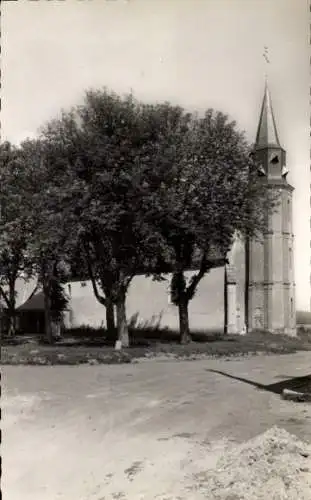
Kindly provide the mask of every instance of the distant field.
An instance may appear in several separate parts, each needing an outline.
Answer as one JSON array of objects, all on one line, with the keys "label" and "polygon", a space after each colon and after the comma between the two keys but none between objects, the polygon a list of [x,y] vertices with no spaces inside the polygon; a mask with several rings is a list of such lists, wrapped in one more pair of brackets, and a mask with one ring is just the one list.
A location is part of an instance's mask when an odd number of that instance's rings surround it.
[{"label": "distant field", "polygon": [[296,321],[298,325],[307,325],[311,327],[311,312],[307,311],[297,311],[296,316]]}]

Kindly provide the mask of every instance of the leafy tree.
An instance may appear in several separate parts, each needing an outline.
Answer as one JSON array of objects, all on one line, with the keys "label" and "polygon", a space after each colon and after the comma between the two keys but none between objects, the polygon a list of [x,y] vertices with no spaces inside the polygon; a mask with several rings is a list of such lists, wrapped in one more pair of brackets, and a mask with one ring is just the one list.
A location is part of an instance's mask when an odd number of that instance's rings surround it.
[{"label": "leafy tree", "polygon": [[65,294],[63,288],[59,282],[60,281],[55,281],[52,286],[51,299],[51,310],[53,318],[57,321],[61,321],[61,320],[63,316],[63,312],[65,311],[68,304],[68,299]]},{"label": "leafy tree", "polygon": [[[47,126],[43,132],[44,143],[49,153],[45,163],[45,177],[48,188],[41,200],[40,214],[44,214],[43,220],[36,222],[36,228],[40,228],[39,247],[48,258],[45,262],[56,263],[60,257],[65,259],[64,249],[67,244],[71,257],[73,246],[80,249],[97,299],[107,309],[116,306],[118,338],[124,346],[129,343],[126,319],[126,294],[133,278],[139,271],[158,277],[169,269],[173,275],[171,284],[173,299],[179,309],[181,342],[189,340],[188,306],[201,280],[213,265],[215,248],[220,258],[225,259],[236,233],[253,236],[263,229],[270,204],[266,191],[259,180],[256,163],[250,156],[250,149],[243,136],[225,115],[208,110],[202,118],[184,112],[182,108],[167,104],[148,105],[137,102],[132,96],[121,97],[105,90],[87,92],[84,103]],[[190,282],[186,283],[185,272],[194,266],[197,270]]]},{"label": "leafy tree", "polygon": [[[91,163],[87,143],[87,137],[84,130],[82,130],[80,117],[76,107],[68,112],[62,110],[61,117],[50,121],[41,130],[43,138],[56,153],[56,149],[66,165],[64,167],[69,175],[68,183],[63,184],[63,188],[72,195],[72,201],[70,209],[73,223],[73,228],[76,238],[72,243],[71,252],[66,256],[70,269],[70,277],[82,279],[91,279],[96,299],[106,308],[106,323],[108,331],[113,334],[115,330],[114,307],[110,291],[109,283],[99,284],[97,268],[95,270],[94,258],[91,254],[84,229],[87,223],[86,218],[88,213],[92,208],[90,201],[89,185],[93,178],[89,169]],[[67,211],[66,218],[70,217]]]},{"label": "leafy tree", "polygon": [[[115,304],[117,313],[118,338],[124,346],[129,343],[126,319],[125,303],[127,291],[133,277],[139,272],[156,272],[167,259],[165,252],[170,251],[160,231],[155,231],[153,221],[153,201],[155,191],[163,185],[160,173],[160,167],[167,179],[167,171],[173,179],[171,165],[165,149],[169,149],[171,155],[178,150],[178,145],[172,141],[173,135],[168,133],[171,128],[178,127],[181,141],[188,129],[189,115],[184,116],[182,108],[165,105],[145,105],[134,100],[132,96],[120,97],[105,90],[87,92],[83,105],[63,114],[61,118],[49,123],[43,131],[44,141],[60,148],[71,185],[66,185],[66,193],[72,192],[71,215],[78,240],[78,249],[84,260],[96,299],[106,307],[107,324],[113,324],[112,311]],[[180,162],[184,153],[181,148]]]},{"label": "leafy tree", "polygon": [[8,142],[5,142],[0,145],[0,192],[1,196],[0,203],[0,299],[7,311],[9,322],[9,327],[8,332],[10,336],[15,335],[17,326],[16,319],[16,284],[18,279],[26,280],[31,277],[32,271],[31,263],[28,257],[27,246],[28,246],[27,233],[29,222],[21,194],[23,191],[20,174],[22,167],[20,150]]},{"label": "leafy tree", "polygon": [[65,163],[62,157],[62,149],[55,145],[41,139],[23,141],[21,146],[24,168],[20,175],[23,182],[23,205],[29,221],[27,236],[29,241],[28,246],[28,254],[31,261],[33,271],[38,277],[38,281],[43,290],[45,311],[45,334],[48,341],[53,342],[53,322],[58,319],[53,314],[53,295],[67,275],[68,271],[66,264],[71,251],[71,246],[75,240],[75,235],[69,214],[69,208],[72,204],[71,191],[66,188],[71,185]]},{"label": "leafy tree", "polygon": [[154,138],[145,121],[145,109],[132,96],[120,97],[105,90],[87,92],[84,104],[76,110],[80,136],[77,161],[71,167],[80,184],[79,198],[75,206],[80,244],[96,298],[107,308],[112,304],[116,306],[118,339],[126,347],[129,343],[125,305],[128,288],[133,278],[139,270],[151,265],[155,258],[155,236],[141,216],[140,206],[143,187],[142,178],[143,164],[149,161],[150,152],[147,146],[154,142]]},{"label": "leafy tree", "polygon": [[53,334],[59,338],[61,332],[60,332],[62,320],[63,320],[64,312],[67,308],[68,302],[68,298],[65,293],[64,289],[60,281],[52,281],[51,294],[51,312],[52,324],[55,328]]},{"label": "leafy tree", "polygon": [[[151,205],[154,231],[159,233],[166,245],[164,258],[170,265],[172,272],[171,288],[173,302],[179,307],[180,339],[182,343],[189,341],[189,329],[188,308],[189,302],[194,296],[201,280],[215,263],[215,253],[224,261],[236,235],[254,237],[265,229],[267,210],[273,209],[273,201],[264,187],[258,175],[258,166],[250,154],[251,150],[241,133],[237,131],[235,122],[229,122],[227,117],[221,113],[208,110],[203,117],[193,116],[185,120],[185,115],[181,110],[173,125],[171,119],[162,124],[163,137],[158,167],[153,173],[159,177],[156,188],[145,201],[149,207],[144,209],[146,214],[150,214]],[[198,269],[187,284],[185,272],[192,268]]]}]

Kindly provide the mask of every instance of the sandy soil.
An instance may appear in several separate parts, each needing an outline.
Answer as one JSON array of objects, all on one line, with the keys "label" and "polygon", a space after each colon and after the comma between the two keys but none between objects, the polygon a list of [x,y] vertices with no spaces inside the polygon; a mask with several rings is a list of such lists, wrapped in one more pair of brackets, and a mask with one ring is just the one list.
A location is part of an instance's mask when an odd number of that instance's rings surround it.
[{"label": "sandy soil", "polygon": [[[213,369],[268,385],[288,377],[307,375],[310,371],[310,352],[281,356],[259,356],[246,359],[222,360],[174,361],[149,360],[132,365],[53,367],[3,367],[3,444],[2,448],[3,466],[2,490],[4,500],[58,500],[158,499],[162,500],[230,498],[236,500],[243,496],[217,496],[206,489],[206,481],[198,488],[200,475],[208,476],[208,472],[224,464],[224,457],[237,456],[236,446],[266,431],[275,425],[311,444],[311,405],[282,401],[278,395],[257,389],[249,384],[207,371]],[[306,495],[296,500],[310,500],[307,479],[304,475]],[[282,491],[275,499],[292,499]],[[263,497],[248,496],[249,500]]]},{"label": "sandy soil", "polygon": [[290,434],[284,430],[274,426],[266,432],[255,437],[224,452],[217,462],[216,467],[203,471],[196,475],[196,481],[192,488],[201,493],[205,492],[207,498],[212,498],[216,500],[247,500],[251,499],[262,500],[271,499],[278,500],[282,499],[293,500],[311,500],[311,446],[298,440],[296,436]]}]

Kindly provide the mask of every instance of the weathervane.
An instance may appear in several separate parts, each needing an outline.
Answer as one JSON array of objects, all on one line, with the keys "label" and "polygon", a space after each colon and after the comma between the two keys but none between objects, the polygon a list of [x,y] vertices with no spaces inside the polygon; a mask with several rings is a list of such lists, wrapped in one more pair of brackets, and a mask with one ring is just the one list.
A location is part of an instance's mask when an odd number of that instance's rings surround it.
[{"label": "weathervane", "polygon": [[264,51],[263,56],[265,60],[266,64],[265,69],[266,67],[265,74],[265,79],[267,83],[268,77],[268,64],[270,64],[270,62],[268,54],[268,46],[264,46]]}]

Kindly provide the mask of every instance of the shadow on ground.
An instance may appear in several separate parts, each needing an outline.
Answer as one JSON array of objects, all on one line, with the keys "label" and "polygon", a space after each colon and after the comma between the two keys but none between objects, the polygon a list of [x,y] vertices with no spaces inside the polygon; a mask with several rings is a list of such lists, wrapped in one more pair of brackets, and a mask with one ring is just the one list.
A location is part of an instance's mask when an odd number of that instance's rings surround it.
[{"label": "shadow on ground", "polygon": [[218,370],[208,369],[207,371],[219,374],[235,380],[237,380],[251,385],[260,390],[262,390],[276,394],[281,395],[284,389],[304,393],[311,393],[311,374],[304,376],[288,378],[280,382],[275,383],[266,385],[244,378],[232,375]]}]

